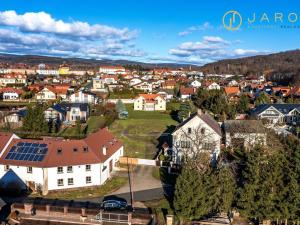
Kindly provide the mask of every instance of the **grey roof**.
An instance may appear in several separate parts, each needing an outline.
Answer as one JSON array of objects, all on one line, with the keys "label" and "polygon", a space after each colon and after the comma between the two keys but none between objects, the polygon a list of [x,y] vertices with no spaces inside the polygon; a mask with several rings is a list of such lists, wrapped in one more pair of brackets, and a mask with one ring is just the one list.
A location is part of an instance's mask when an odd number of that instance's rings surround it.
[{"label": "grey roof", "polygon": [[251,112],[258,115],[265,111],[266,110],[270,107],[272,106],[279,111],[285,115],[289,113],[291,111],[295,109],[298,109],[296,110],[300,111],[300,104],[262,104],[258,106]]},{"label": "grey roof", "polygon": [[193,113],[191,116],[178,125],[177,126],[173,133],[182,127],[191,120],[195,117],[197,116],[209,126],[220,136],[222,136],[221,128],[220,127],[217,121],[212,118],[209,114],[205,113],[197,114],[199,113]]},{"label": "grey roof", "polygon": [[70,109],[76,107],[74,108],[79,108],[81,112],[82,111],[88,111],[88,103],[62,103],[54,105],[53,104],[52,108],[62,113],[65,113],[70,110]]},{"label": "grey roof", "polygon": [[266,130],[265,129],[261,121],[259,120],[228,120],[223,123],[223,128],[225,132],[226,132],[233,133],[231,132],[240,133],[265,133]]}]

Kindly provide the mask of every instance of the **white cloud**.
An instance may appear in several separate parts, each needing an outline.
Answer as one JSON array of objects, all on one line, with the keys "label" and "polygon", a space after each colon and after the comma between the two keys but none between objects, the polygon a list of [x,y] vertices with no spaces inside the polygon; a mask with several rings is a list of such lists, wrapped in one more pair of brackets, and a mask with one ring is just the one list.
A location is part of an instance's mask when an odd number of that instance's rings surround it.
[{"label": "white cloud", "polygon": [[5,52],[23,54],[32,54],[55,55],[70,57],[101,58],[107,58],[120,56],[129,57],[139,57],[145,55],[141,50],[137,49],[134,42],[137,35],[137,31],[126,28],[121,29],[105,25],[97,24],[91,25],[85,22],[79,21],[66,22],[61,20],[54,19],[51,15],[44,12],[29,12],[22,14],[18,14],[14,11],[4,11],[0,13],[0,51]]},{"label": "white cloud", "polygon": [[213,27],[209,22],[207,22],[203,23],[204,24],[189,27],[185,30],[181,32],[178,33],[179,36],[186,36],[196,31],[204,31],[210,29],[214,28]]},{"label": "white cloud", "polygon": [[265,54],[269,51],[262,51],[251,49],[246,49],[236,48],[233,46],[237,43],[224,40],[223,38],[216,36],[204,36],[201,41],[191,42],[185,42],[180,44],[175,48],[170,49],[169,53],[173,60],[181,61],[186,62],[196,63],[200,65],[204,62],[206,63],[211,62],[222,59],[231,58],[243,57],[250,56],[258,54]]},{"label": "white cloud", "polygon": [[132,31],[127,28],[120,29],[110,26],[99,24],[90,25],[89,23],[80,21],[66,22],[59,20],[55,19],[49,14],[45,12],[28,12],[21,15],[16,13],[16,12],[12,10],[10,11],[4,11],[0,12],[0,25],[11,26],[15,27],[25,32],[40,32],[51,33],[59,35],[69,35],[75,37],[82,37],[95,39],[104,38],[115,38],[119,40],[125,41],[133,39],[137,36],[137,31],[135,30]]}]

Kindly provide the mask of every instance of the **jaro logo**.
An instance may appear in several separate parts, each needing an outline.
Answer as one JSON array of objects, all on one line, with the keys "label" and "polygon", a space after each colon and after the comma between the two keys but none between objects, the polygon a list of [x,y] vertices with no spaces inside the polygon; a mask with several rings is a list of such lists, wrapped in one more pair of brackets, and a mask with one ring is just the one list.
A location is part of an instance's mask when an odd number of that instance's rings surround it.
[{"label": "jaro logo", "polygon": [[234,10],[232,10],[227,12],[226,12],[223,17],[223,26],[228,30],[232,30],[230,31],[237,30],[238,30],[242,24],[243,20],[242,21],[242,17],[240,13]]}]

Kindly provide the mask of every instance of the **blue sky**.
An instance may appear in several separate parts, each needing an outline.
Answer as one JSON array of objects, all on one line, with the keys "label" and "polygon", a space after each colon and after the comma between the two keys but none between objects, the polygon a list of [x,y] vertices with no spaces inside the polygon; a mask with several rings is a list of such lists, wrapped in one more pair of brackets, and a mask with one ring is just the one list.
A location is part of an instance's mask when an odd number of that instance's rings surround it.
[{"label": "blue sky", "polygon": [[[0,52],[23,54],[30,54],[53,55],[67,57],[126,59],[148,62],[167,62],[190,63],[199,65],[225,58],[235,58],[259,54],[263,54],[299,48],[300,28],[300,5],[299,1],[275,0],[213,0],[209,1],[193,0],[153,0],[149,1],[139,0],[112,0],[108,1],[94,0],[77,1],[65,0],[45,0],[41,1],[33,0],[1,0],[0,7]],[[230,10],[236,10],[243,16],[243,23],[238,31],[229,31],[224,28],[222,22],[223,15]],[[247,18],[252,16],[255,12],[258,21],[248,27]],[[274,13],[282,13],[283,22],[274,22]],[[291,18],[295,20],[295,13],[299,17],[297,22],[291,23],[287,18],[290,13],[294,13]],[[269,22],[259,20],[264,13],[268,17]],[[283,28],[282,25],[294,25],[294,28]]]}]

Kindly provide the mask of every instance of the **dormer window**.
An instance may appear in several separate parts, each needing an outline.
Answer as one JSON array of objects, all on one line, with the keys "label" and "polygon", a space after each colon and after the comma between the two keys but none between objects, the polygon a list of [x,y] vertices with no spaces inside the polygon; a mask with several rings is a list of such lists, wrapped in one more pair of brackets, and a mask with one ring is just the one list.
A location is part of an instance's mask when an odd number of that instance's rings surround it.
[{"label": "dormer window", "polygon": [[107,148],[108,147],[104,146],[103,145],[102,150],[103,155],[106,155],[107,149]]},{"label": "dormer window", "polygon": [[77,152],[79,150],[77,148],[73,148],[73,152]]},{"label": "dormer window", "polygon": [[62,154],[62,149],[60,148],[58,149],[57,150],[57,154]]},{"label": "dormer window", "polygon": [[88,147],[83,147],[83,152],[88,152]]}]

